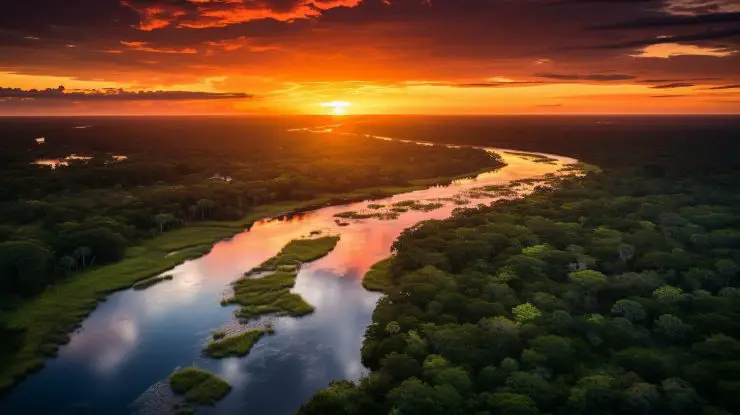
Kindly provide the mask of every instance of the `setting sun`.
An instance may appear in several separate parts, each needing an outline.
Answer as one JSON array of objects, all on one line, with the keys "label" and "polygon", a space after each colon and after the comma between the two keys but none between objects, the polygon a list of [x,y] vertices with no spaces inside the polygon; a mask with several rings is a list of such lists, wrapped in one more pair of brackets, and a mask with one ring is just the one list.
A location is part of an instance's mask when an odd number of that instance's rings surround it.
[{"label": "setting sun", "polygon": [[353,105],[349,102],[345,101],[332,101],[330,102],[326,102],[319,104],[323,107],[332,108],[331,115],[347,115],[347,108]]}]

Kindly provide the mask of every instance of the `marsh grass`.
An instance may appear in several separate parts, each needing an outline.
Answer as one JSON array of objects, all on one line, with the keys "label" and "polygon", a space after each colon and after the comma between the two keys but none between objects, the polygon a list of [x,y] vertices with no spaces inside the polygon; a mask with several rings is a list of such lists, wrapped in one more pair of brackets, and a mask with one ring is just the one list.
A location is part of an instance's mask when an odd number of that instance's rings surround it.
[{"label": "marsh grass", "polygon": [[213,405],[227,395],[231,388],[228,382],[222,378],[214,374],[199,368],[194,367],[190,367],[173,372],[169,377],[170,386],[175,394],[184,395],[187,402],[200,405]]},{"label": "marsh grass", "polygon": [[298,317],[308,315],[314,311],[314,307],[304,301],[300,295],[290,292],[294,285],[301,264],[319,259],[333,250],[339,240],[339,236],[327,236],[319,238],[294,240],[290,242],[275,256],[264,262],[258,267],[246,273],[245,277],[233,283],[234,295],[230,298],[222,301],[222,305],[235,304],[241,305],[241,309],[235,314],[243,321],[251,320],[261,316],[271,314]]},{"label": "marsh grass", "polygon": [[206,356],[219,359],[228,357],[243,356],[247,355],[256,342],[265,335],[270,335],[274,333],[273,328],[261,328],[250,330],[240,334],[209,343],[202,353]]},{"label": "marsh grass", "polygon": [[392,287],[393,283],[390,272],[390,268],[392,261],[392,257],[378,262],[372,266],[370,270],[366,273],[362,281],[362,285],[366,290],[376,292],[384,292],[391,287]]},{"label": "marsh grass", "polygon": [[163,282],[171,280],[174,278],[172,275],[163,275],[165,276],[154,277],[134,283],[133,288],[135,290],[144,290],[148,288]]}]

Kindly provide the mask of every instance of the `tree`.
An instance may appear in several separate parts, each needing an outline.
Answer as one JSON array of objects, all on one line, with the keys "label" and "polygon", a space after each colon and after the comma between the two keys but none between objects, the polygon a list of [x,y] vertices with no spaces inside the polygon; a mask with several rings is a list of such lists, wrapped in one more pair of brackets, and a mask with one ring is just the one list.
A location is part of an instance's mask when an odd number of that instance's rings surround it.
[{"label": "tree", "polygon": [[77,248],[76,248],[74,252],[74,256],[82,261],[82,265],[83,267],[87,267],[87,259],[92,253],[91,249],[89,247],[85,246],[81,246]]},{"label": "tree", "polygon": [[517,306],[512,309],[516,321],[520,323],[524,323],[535,320],[541,316],[541,312],[534,305],[530,303],[525,303]]},{"label": "tree", "polygon": [[216,203],[210,200],[206,199],[199,199],[196,205],[201,213],[201,220],[205,220],[210,214],[212,209],[216,208]]},{"label": "tree", "polygon": [[512,393],[493,393],[487,400],[487,405],[495,414],[508,415],[536,415],[540,413],[534,401],[529,396]]},{"label": "tree", "polygon": [[674,301],[678,299],[683,292],[683,290],[677,287],[672,286],[668,285],[663,285],[655,290],[652,295],[659,300],[664,301]]},{"label": "tree", "polygon": [[680,318],[670,314],[663,314],[656,320],[655,325],[656,330],[668,337],[673,338],[680,338],[690,331],[691,327],[683,322]]},{"label": "tree", "polygon": [[740,270],[740,266],[734,261],[729,259],[721,259],[716,262],[715,266],[718,273],[725,279],[724,284],[726,286],[731,285],[731,281],[737,274]]},{"label": "tree", "polygon": [[575,271],[568,274],[570,280],[575,283],[583,287],[589,291],[595,292],[607,284],[608,278],[603,273],[592,270],[582,270],[578,271]]},{"label": "tree", "polygon": [[388,334],[393,335],[397,334],[400,330],[400,328],[399,324],[395,321],[390,321],[386,326],[385,330]]},{"label": "tree", "polygon": [[635,253],[635,249],[633,245],[623,243],[618,246],[620,259],[624,262],[628,262],[629,261],[634,257]]},{"label": "tree", "polygon": [[64,269],[65,273],[68,274],[72,272],[76,268],[77,264],[77,262],[75,258],[71,256],[67,255],[60,257],[59,262],[60,266]]},{"label": "tree", "polygon": [[621,315],[633,322],[637,322],[642,321],[645,317],[645,312],[641,304],[635,301],[623,299],[616,302],[612,307],[611,312],[616,315]]},{"label": "tree", "polygon": [[169,214],[157,214],[154,219],[160,229],[160,233],[163,233],[165,227],[175,221],[175,217],[173,215]]},{"label": "tree", "polygon": [[0,243],[0,287],[3,287],[3,293],[28,295],[38,293],[49,281],[49,266],[52,259],[52,254],[48,248],[36,241],[30,240],[26,241],[11,241]]},{"label": "tree", "polygon": [[415,378],[412,378],[405,381],[399,386],[389,392],[387,396],[389,402],[392,406],[392,413],[407,415],[446,415],[463,414],[462,398],[455,389],[447,385],[432,387]]}]

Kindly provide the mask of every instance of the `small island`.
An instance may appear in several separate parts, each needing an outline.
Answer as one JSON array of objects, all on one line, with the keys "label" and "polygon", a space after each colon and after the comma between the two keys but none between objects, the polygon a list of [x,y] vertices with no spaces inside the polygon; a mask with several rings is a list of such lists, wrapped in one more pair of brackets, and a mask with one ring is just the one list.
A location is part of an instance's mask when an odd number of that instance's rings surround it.
[{"label": "small island", "polygon": [[248,321],[267,314],[283,315],[298,317],[312,313],[314,308],[303,300],[301,296],[290,291],[294,285],[301,264],[319,259],[331,252],[339,241],[339,236],[325,236],[319,238],[294,240],[289,243],[275,256],[245,274],[245,276],[233,284],[234,292],[233,297],[222,300],[222,305],[237,304],[243,306],[236,314],[243,321]]},{"label": "small island", "polygon": [[229,357],[239,357],[247,355],[256,342],[265,335],[270,335],[275,332],[271,327],[265,328],[252,329],[237,335],[229,337],[221,337],[217,340],[214,335],[214,341],[210,342],[203,351],[204,355],[210,357],[219,359]]},{"label": "small island", "polygon": [[226,380],[206,370],[195,367],[189,367],[175,371],[169,377],[169,384],[174,393],[178,395],[184,395],[185,400],[189,403],[197,405],[213,405],[225,397],[232,388]]}]

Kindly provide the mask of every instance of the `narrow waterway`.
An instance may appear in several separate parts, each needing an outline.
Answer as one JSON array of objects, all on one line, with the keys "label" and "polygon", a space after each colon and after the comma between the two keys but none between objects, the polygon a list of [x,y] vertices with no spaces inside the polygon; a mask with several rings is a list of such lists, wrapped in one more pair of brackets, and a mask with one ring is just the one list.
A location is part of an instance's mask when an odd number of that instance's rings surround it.
[{"label": "narrow waterway", "polygon": [[[507,167],[453,183],[398,195],[385,199],[325,208],[303,214],[257,222],[249,229],[229,240],[217,243],[207,255],[185,263],[168,272],[175,278],[144,291],[130,290],[113,294],[90,315],[55,359],[49,360],[42,371],[27,378],[1,401],[1,414],[166,414],[173,401],[164,379],[176,368],[195,364],[221,375],[232,384],[232,392],[214,407],[201,409],[199,413],[218,414],[285,415],[293,413],[315,392],[333,380],[360,378],[364,372],[360,359],[361,341],[380,294],[368,292],[360,285],[362,277],[372,264],[388,256],[393,242],[403,230],[425,220],[446,218],[467,199],[472,207],[480,203],[487,204],[500,197],[474,190],[482,186],[507,184],[517,180],[540,178],[576,161],[552,155],[553,163],[542,163],[530,157],[489,149],[501,154]],[[302,267],[294,290],[317,309],[314,314],[301,318],[267,318],[277,334],[262,339],[246,357],[215,360],[201,357],[201,351],[215,329],[237,326],[233,316],[234,307],[221,307],[220,302],[230,284],[248,270],[275,254],[290,240],[307,236],[314,231],[342,234],[335,250],[322,259]],[[346,211],[371,212],[370,204],[390,206],[395,203],[410,200],[444,203],[443,207],[429,212],[409,211],[392,220],[367,219],[361,220],[341,219],[339,224],[335,215]],[[520,195],[532,190],[532,185],[517,186]]]}]

